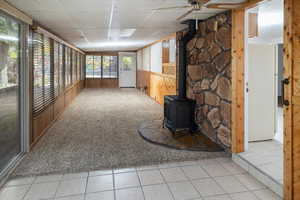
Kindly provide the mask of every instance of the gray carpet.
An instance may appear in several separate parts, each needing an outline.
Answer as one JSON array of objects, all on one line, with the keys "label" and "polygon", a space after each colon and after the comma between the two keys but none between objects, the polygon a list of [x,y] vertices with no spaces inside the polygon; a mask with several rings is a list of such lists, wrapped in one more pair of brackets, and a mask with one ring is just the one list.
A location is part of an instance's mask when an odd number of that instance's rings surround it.
[{"label": "gray carpet", "polygon": [[137,132],[137,128],[139,124],[147,120],[162,119],[163,108],[153,100],[138,91],[134,89],[85,89],[73,102],[66,110],[59,119],[30,153],[25,158],[14,172],[14,176],[35,175],[54,173],[76,172],[112,168],[117,168],[147,165],[175,161],[183,161],[216,157],[225,156],[225,153],[193,152],[187,151],[175,150],[155,145],[148,143],[141,138]]}]

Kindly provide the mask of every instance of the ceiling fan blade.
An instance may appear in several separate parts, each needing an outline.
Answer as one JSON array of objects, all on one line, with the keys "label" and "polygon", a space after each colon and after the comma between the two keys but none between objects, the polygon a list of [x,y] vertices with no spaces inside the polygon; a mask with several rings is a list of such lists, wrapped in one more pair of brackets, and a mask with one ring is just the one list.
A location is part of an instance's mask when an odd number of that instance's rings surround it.
[{"label": "ceiling fan blade", "polygon": [[243,3],[215,3],[211,4],[205,5],[206,8],[219,9],[233,9],[241,7],[245,4]]},{"label": "ceiling fan blade", "polygon": [[167,7],[163,8],[151,9],[154,10],[169,10],[174,9],[187,8],[191,8],[193,7],[188,5],[186,6],[181,6]]},{"label": "ceiling fan blade", "polygon": [[193,12],[195,9],[192,9],[190,10],[181,16],[176,19],[179,20],[180,20],[184,18]]}]

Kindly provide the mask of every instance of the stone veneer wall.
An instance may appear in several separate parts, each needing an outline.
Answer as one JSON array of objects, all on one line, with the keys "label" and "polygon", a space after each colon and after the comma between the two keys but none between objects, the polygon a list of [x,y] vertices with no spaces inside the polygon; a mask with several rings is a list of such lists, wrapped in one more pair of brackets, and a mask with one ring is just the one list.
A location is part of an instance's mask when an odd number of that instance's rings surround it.
[{"label": "stone veneer wall", "polygon": [[188,55],[187,90],[187,97],[197,100],[196,117],[196,121],[200,126],[201,131],[215,141],[227,148],[230,148],[231,144],[231,26],[231,12],[224,12],[199,23],[199,28],[197,34],[187,45]]}]

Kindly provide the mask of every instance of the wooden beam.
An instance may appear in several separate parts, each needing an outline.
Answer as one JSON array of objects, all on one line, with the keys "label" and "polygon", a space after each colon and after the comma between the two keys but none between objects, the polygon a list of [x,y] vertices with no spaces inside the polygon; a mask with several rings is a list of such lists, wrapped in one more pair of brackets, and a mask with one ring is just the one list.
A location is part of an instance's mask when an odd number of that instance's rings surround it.
[{"label": "wooden beam", "polygon": [[231,116],[232,138],[232,149],[231,149],[233,153],[239,153],[244,151],[244,64],[244,60],[245,32],[245,9],[240,9],[238,10],[233,10],[232,13],[232,101],[231,112],[232,118]]},{"label": "wooden beam", "polygon": [[23,12],[13,6],[4,0],[0,0],[0,10],[4,11],[5,12],[22,21],[30,25],[34,24],[33,23],[33,22],[32,18]]}]

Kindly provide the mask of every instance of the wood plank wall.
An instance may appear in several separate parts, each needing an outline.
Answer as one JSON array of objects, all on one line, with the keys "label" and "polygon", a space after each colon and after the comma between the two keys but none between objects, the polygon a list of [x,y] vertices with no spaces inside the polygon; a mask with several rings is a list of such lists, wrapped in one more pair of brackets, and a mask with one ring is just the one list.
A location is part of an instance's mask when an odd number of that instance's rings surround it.
[{"label": "wood plank wall", "polygon": [[284,0],[284,23],[285,21],[284,30],[284,78],[289,80],[289,83],[285,84],[284,89],[284,96],[288,103],[284,107],[284,200],[300,200],[300,133],[300,65],[300,38],[299,40],[300,32],[300,15],[299,11],[300,7],[300,0]]},{"label": "wood plank wall", "polygon": [[98,78],[86,78],[86,83],[85,87],[88,88],[118,88],[119,86],[119,82],[118,78],[102,78],[104,79]]},{"label": "wood plank wall", "polygon": [[232,113],[231,117],[232,137],[232,153],[239,153],[244,151],[244,63],[245,55],[244,57],[245,34],[245,9],[240,9],[238,10],[233,10],[232,13],[232,100],[231,113]]},{"label": "wood plank wall", "polygon": [[32,123],[33,130],[32,131],[31,143],[30,145],[32,149],[34,146],[39,140],[47,131],[59,117],[63,112],[66,108],[74,99],[84,88],[84,81],[78,81],[78,82],[69,88],[65,90],[65,92],[56,98],[56,100],[51,104],[42,112],[37,116],[33,118]]},{"label": "wood plank wall", "polygon": [[145,93],[152,98],[157,102],[162,105],[164,104],[164,96],[169,95],[176,95],[177,91],[176,88],[176,78],[174,75],[170,75],[159,73],[152,72],[148,71],[138,70],[137,75],[137,87],[141,89],[146,88]]}]

